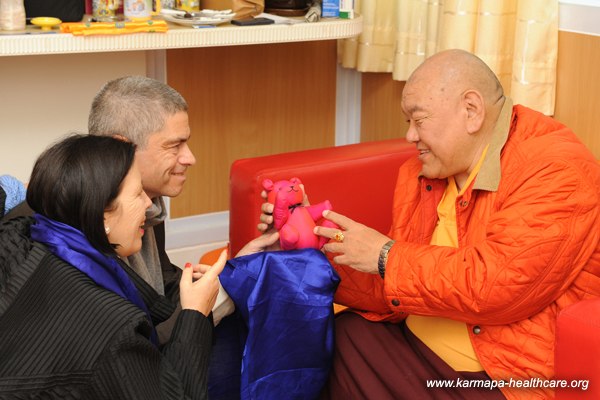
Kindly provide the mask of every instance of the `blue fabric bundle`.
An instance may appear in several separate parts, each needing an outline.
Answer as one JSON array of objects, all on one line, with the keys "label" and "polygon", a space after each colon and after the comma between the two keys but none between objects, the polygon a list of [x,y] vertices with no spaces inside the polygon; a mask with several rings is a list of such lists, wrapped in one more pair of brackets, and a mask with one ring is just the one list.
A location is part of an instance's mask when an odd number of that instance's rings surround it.
[{"label": "blue fabric bundle", "polygon": [[242,361],[241,384],[241,399],[300,399],[304,400],[317,398],[327,379],[331,364],[334,348],[334,329],[333,296],[339,282],[339,277],[327,259],[320,251],[313,249],[259,253],[230,260],[220,276],[221,283],[235,303],[248,327],[248,333]]}]

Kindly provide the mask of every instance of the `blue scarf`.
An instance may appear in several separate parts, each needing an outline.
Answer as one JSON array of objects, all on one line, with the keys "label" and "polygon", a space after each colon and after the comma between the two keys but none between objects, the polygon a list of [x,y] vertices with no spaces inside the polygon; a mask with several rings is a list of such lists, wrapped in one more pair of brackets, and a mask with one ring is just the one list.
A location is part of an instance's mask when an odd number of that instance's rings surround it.
[{"label": "blue scarf", "polygon": [[294,400],[317,399],[326,382],[331,367],[334,349],[334,327],[333,296],[340,279],[328,260],[320,251],[313,249],[258,253],[229,260],[220,277],[221,283],[235,303],[248,328],[248,334],[242,355],[241,385],[241,400],[253,399],[270,400],[288,399]]},{"label": "blue scarf", "polygon": [[[152,326],[150,314],[146,305],[141,298],[137,289],[127,274],[114,258],[108,257],[92,247],[83,233],[69,225],[52,220],[40,214],[34,213],[36,223],[31,226],[31,238],[36,241],[45,244],[53,254],[91,278],[97,285],[118,295],[134,304],[146,313]],[[152,328],[152,343],[157,344],[156,332]]]}]

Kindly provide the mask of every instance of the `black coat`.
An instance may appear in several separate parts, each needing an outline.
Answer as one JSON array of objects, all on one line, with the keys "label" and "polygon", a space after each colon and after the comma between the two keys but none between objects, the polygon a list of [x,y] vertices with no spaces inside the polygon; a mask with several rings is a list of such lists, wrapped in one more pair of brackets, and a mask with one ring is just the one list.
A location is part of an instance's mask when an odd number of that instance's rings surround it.
[{"label": "black coat", "polygon": [[[98,286],[86,275],[53,255],[42,245],[31,240],[28,233],[32,218],[20,217],[0,224],[0,399],[44,398],[53,399],[203,399],[207,397],[207,373],[212,337],[212,321],[196,311],[184,310],[177,317],[170,341],[159,350],[149,340],[151,330],[145,313],[127,300]],[[175,305],[156,292],[124,264],[122,265],[137,287],[151,314],[154,325],[161,322],[172,314]]]}]

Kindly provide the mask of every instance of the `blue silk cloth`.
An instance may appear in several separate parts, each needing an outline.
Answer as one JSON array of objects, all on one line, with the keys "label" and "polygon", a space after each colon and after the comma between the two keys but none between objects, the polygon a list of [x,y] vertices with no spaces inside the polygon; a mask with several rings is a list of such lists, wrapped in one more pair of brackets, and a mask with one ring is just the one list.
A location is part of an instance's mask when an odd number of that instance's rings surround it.
[{"label": "blue silk cloth", "polygon": [[334,348],[334,327],[333,296],[339,282],[339,277],[327,259],[320,251],[313,249],[258,253],[229,260],[220,277],[221,283],[235,303],[249,329],[242,360],[241,383],[241,399],[272,400],[291,399],[308,400],[317,398],[327,379],[331,366]]}]

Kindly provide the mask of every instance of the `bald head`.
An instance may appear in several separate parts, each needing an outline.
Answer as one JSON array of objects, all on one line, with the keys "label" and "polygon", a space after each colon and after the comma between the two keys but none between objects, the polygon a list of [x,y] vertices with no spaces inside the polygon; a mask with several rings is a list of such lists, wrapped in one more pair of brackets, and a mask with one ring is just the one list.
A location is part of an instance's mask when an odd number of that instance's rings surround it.
[{"label": "bald head", "polygon": [[459,189],[465,183],[490,142],[494,132],[494,127],[504,103],[503,89],[492,70],[479,58],[465,51],[459,50],[448,50],[436,54],[428,59],[415,70],[405,85],[402,96],[402,109],[409,122],[406,139],[416,144],[423,167],[422,174],[429,178],[443,179],[453,176]]},{"label": "bald head", "polygon": [[464,50],[454,49],[440,52],[425,60],[413,73],[407,82],[409,84],[419,81],[426,82],[433,95],[445,97],[457,93],[461,93],[467,90],[477,90],[488,105],[496,104],[503,96],[503,88],[493,71],[478,57]]}]

